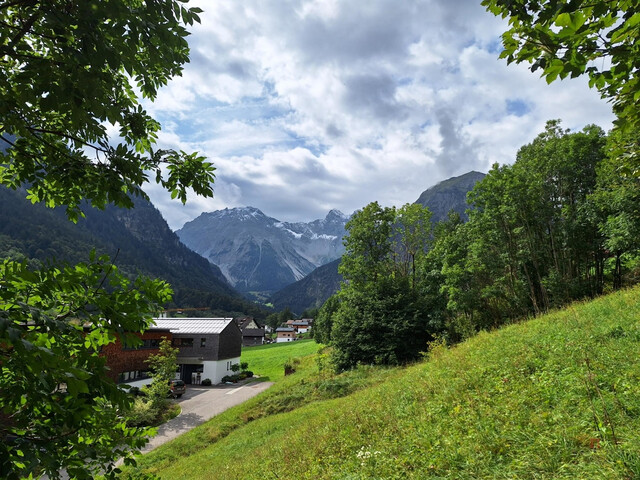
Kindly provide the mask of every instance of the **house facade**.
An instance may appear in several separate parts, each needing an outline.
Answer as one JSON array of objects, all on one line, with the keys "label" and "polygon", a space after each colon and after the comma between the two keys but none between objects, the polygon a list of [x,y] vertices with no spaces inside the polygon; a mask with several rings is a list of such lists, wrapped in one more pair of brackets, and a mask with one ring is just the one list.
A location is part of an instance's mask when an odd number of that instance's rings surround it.
[{"label": "house facade", "polygon": [[297,336],[295,330],[290,327],[280,327],[276,329],[277,336],[276,339],[276,343],[283,343],[292,341],[296,340]]},{"label": "house facade", "polygon": [[210,379],[213,384],[220,383],[224,376],[232,374],[231,366],[240,362],[240,358],[242,346],[242,333],[236,322],[231,318],[155,318],[154,323],[156,328],[168,330],[172,333],[172,345],[179,350],[177,360],[178,365],[177,370],[177,376],[188,384],[198,384],[205,379]]},{"label": "house facade", "polygon": [[252,346],[264,344],[265,338],[265,327],[256,322],[253,317],[236,318],[236,321],[242,333],[242,342],[243,346]]},{"label": "house facade", "polygon": [[129,333],[129,338],[136,337],[143,342],[134,347],[131,342],[127,343],[123,337],[119,336],[114,343],[103,346],[100,355],[104,357],[108,368],[108,376],[118,383],[123,383],[139,387],[151,382],[149,367],[146,361],[150,355],[158,354],[161,341],[165,338],[172,341],[172,333],[169,329],[153,328],[141,333]]}]

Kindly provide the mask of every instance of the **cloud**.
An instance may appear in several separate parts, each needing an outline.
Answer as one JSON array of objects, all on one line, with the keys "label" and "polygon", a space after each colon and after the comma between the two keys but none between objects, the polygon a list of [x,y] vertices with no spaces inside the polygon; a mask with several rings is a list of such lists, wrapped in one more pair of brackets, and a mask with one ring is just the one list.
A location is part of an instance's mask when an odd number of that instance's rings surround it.
[{"label": "cloud", "polygon": [[512,163],[520,146],[531,141],[551,118],[563,118],[563,126],[576,130],[591,122],[609,129],[612,118],[610,108],[582,78],[547,84],[524,65],[510,65],[498,58],[500,33],[507,27],[506,22],[484,11],[476,0],[445,1],[435,0],[354,2],[347,0],[285,0],[277,2],[219,0],[215,2],[191,1],[205,10],[190,36],[191,60],[180,77],[173,80],[148,109],[164,126],[159,142],[186,150],[197,150],[209,157],[218,168],[214,200],[192,199],[185,208],[169,202],[156,188],[151,196],[174,229],[202,211],[250,204],[281,220],[308,220],[322,217],[333,207],[348,213],[375,199],[388,206],[414,201],[424,189],[443,179],[474,169],[486,172],[493,162]]}]

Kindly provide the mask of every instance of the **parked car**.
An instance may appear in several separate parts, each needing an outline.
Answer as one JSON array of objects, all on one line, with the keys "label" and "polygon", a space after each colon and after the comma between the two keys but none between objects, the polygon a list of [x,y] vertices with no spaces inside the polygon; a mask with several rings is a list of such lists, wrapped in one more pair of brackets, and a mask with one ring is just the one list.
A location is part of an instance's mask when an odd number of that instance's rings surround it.
[{"label": "parked car", "polygon": [[171,380],[169,383],[170,392],[170,396],[174,398],[180,398],[186,391],[186,383],[182,380]]}]

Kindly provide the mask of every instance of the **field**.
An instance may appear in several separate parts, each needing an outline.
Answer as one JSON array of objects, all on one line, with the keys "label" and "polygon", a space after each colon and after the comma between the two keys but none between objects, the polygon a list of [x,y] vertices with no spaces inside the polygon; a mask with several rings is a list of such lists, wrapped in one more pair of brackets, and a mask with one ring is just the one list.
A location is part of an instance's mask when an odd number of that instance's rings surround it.
[{"label": "field", "polygon": [[640,479],[640,342],[640,289],[635,288],[492,332],[482,333],[455,348],[434,345],[424,362],[405,368],[362,367],[338,376],[327,371],[325,351],[302,359],[297,373],[280,379],[270,390],[142,458],[140,473],[155,473],[162,478],[183,479],[406,479],[442,478],[461,479]]},{"label": "field", "polygon": [[284,376],[284,363],[290,359],[302,357],[317,352],[319,345],[312,340],[302,340],[298,341],[278,344],[276,343],[260,346],[242,348],[241,362],[248,362],[250,370],[265,380],[274,381]]}]

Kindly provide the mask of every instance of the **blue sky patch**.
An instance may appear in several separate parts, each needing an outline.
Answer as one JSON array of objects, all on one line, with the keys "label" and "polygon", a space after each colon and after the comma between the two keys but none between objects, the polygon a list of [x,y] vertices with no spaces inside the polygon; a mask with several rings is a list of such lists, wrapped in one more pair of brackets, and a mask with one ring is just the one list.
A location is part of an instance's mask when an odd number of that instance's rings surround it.
[{"label": "blue sky patch", "polygon": [[531,111],[531,108],[528,103],[521,99],[506,99],[507,114],[514,115],[520,117],[525,115]]}]

